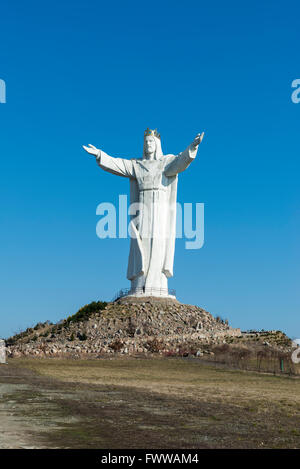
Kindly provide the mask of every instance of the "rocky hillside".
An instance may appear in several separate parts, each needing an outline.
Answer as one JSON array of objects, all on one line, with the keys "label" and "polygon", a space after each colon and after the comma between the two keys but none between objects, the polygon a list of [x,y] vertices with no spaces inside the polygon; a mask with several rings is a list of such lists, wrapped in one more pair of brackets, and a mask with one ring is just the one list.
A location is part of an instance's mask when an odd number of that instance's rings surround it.
[{"label": "rocky hillside", "polygon": [[147,353],[200,353],[207,345],[212,344],[224,343],[227,339],[241,336],[241,331],[230,327],[227,322],[219,318],[215,318],[208,312],[196,306],[182,304],[175,300],[148,298],[131,300],[124,298],[113,303],[94,302],[82,308],[75,314],[56,324],[47,323],[41,323],[7,340],[9,357],[28,356],[60,356],[81,357],[86,356],[95,357],[118,353],[126,354]]}]

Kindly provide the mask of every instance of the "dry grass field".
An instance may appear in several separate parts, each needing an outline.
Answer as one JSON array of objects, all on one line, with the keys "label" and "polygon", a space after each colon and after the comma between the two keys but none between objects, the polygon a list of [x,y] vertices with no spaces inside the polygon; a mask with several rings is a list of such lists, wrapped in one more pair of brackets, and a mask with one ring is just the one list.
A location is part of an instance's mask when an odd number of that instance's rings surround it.
[{"label": "dry grass field", "polygon": [[[32,422],[32,439],[37,447],[60,448],[300,448],[300,378],[279,376],[225,368],[196,359],[166,358],[114,358],[95,360],[17,359],[10,360],[9,366],[0,368],[1,415],[14,406],[12,414],[18,420],[23,418],[27,426]],[[26,438],[25,447],[32,446]],[[1,391],[6,384],[6,392]]]}]

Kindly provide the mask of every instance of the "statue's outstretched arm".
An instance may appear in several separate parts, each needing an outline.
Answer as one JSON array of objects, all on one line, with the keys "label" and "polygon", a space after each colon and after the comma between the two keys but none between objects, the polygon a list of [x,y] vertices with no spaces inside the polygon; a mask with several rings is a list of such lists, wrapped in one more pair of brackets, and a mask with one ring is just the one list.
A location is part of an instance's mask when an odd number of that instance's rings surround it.
[{"label": "statue's outstretched arm", "polygon": [[127,159],[111,157],[101,150],[97,149],[95,146],[89,144],[89,146],[82,146],[89,154],[95,155],[98,165],[104,170],[113,174],[125,177],[134,177],[134,173],[132,161]]},{"label": "statue's outstretched arm", "polygon": [[184,171],[190,164],[195,158],[197,153],[199,144],[201,143],[204,136],[204,131],[202,134],[198,134],[192,143],[188,147],[187,149],[178,155],[171,159],[170,163],[166,167],[164,173],[165,175],[170,177]]}]

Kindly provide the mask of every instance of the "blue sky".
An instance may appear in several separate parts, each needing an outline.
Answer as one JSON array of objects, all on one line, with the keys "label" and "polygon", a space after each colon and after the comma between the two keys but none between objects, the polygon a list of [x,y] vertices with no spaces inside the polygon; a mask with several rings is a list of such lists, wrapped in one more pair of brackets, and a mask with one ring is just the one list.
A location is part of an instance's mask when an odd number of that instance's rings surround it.
[{"label": "blue sky", "polygon": [[179,179],[178,201],[205,203],[205,246],[199,250],[186,250],[181,239],[176,246],[174,278],[169,282],[182,302],[194,304],[227,318],[234,327],[249,328],[281,329],[293,337],[300,337],[299,260],[299,202],[300,106],[291,102],[292,80],[300,78],[299,55],[299,3],[272,1],[151,1],[63,1],[13,1],[1,6],[0,27],[0,76],[7,84],[7,104],[0,104],[0,189],[1,193],[0,336],[5,337],[39,321],[57,321],[93,300],[110,300],[118,289],[129,285],[126,276],[129,240],[101,240],[96,237],[96,206],[103,201],[117,203],[119,194],[128,194],[128,181],[103,172],[81,148],[82,144],[92,143],[114,156],[141,157],[144,128],[159,128],[164,153],[177,153],[185,148],[200,130],[206,133],[196,160]]}]

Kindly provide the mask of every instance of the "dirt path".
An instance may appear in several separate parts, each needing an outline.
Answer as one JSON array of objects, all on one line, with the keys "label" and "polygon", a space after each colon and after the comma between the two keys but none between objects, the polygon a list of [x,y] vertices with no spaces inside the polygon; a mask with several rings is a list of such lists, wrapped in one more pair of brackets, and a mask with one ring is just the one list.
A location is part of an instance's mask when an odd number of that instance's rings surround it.
[{"label": "dirt path", "polygon": [[0,449],[5,449],[30,448],[28,437],[26,437],[26,431],[24,426],[21,430],[20,424],[9,412],[2,404],[0,407]]},{"label": "dirt path", "polygon": [[61,398],[66,399],[70,397],[64,386],[57,383],[50,379],[40,377],[33,372],[25,368],[3,365],[0,368],[0,449],[28,449],[55,448],[64,447],[61,445],[52,445],[49,439],[51,434],[61,430],[66,425],[77,423],[79,419],[65,412],[61,405]]},{"label": "dirt path", "polygon": [[20,410],[20,405],[11,397],[16,395],[18,391],[22,392],[31,388],[28,385],[24,384],[22,377],[18,376],[20,373],[19,369],[15,374],[6,365],[1,365],[0,368],[0,449],[17,449],[38,447],[40,446],[32,445],[32,424],[25,418],[21,418],[18,414]]}]

